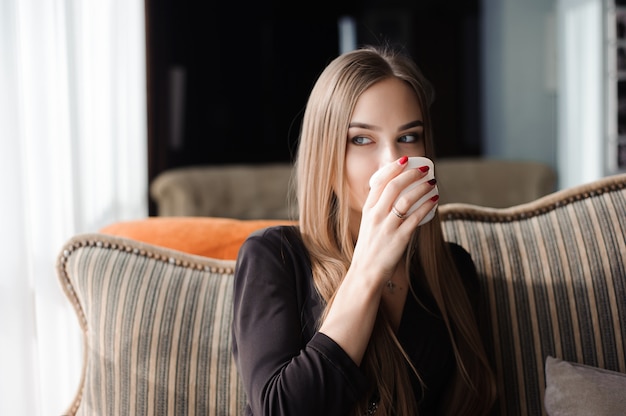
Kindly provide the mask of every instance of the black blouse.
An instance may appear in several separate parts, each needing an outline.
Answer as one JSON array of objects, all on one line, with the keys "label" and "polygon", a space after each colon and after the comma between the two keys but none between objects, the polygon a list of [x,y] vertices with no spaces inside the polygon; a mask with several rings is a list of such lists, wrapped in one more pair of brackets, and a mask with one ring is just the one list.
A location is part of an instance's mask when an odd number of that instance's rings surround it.
[{"label": "black blouse", "polygon": [[[247,415],[346,415],[358,400],[366,393],[367,383],[364,373],[334,341],[315,329],[323,308],[323,303],[314,288],[309,258],[297,227],[277,226],[258,231],[252,234],[241,247],[236,264],[234,288],[233,353],[247,396]],[[413,384],[421,415],[435,414],[439,400],[456,366],[447,331],[433,300],[418,292],[421,304],[411,295],[407,296],[398,331],[398,337],[427,388],[423,390],[414,376]],[[474,265],[468,253],[458,245],[451,244],[452,253],[463,278],[475,286],[477,282]]]}]

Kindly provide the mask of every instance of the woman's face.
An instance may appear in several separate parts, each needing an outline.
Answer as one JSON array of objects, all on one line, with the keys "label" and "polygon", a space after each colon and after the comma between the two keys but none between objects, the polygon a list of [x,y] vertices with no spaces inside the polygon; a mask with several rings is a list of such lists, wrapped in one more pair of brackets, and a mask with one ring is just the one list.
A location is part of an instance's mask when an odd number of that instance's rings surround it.
[{"label": "woman's face", "polygon": [[369,179],[379,168],[404,156],[425,156],[424,129],[424,122],[417,96],[409,85],[397,78],[389,78],[376,83],[363,92],[357,101],[350,122],[348,131],[345,163],[347,184],[350,192],[349,206],[351,211],[351,219],[355,221],[354,228],[360,221],[362,208],[369,192]]}]

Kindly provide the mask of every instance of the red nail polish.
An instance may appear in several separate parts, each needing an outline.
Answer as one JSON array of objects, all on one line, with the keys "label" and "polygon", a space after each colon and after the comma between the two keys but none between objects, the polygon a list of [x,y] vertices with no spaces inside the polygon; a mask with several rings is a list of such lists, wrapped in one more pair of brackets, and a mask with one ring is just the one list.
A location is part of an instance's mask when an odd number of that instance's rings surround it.
[{"label": "red nail polish", "polygon": [[439,199],[439,195],[436,195],[430,198],[432,200],[430,201],[437,202]]},{"label": "red nail polish", "polygon": [[434,178],[428,181],[428,183],[432,186],[434,186],[437,182],[438,181]]},{"label": "red nail polish", "polygon": [[398,160],[398,164],[401,165],[405,165],[408,161],[408,156],[403,156]]},{"label": "red nail polish", "polygon": [[421,172],[426,172],[431,168],[428,166],[422,166],[418,168]]}]

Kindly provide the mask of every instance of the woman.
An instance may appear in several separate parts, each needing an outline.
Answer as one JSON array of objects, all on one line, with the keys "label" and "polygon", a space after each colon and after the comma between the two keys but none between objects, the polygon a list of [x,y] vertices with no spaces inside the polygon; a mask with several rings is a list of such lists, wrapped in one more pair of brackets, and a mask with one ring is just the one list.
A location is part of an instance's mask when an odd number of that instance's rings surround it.
[{"label": "woman", "polygon": [[[467,252],[443,240],[438,215],[420,227],[419,223],[437,206],[437,194],[407,216],[408,209],[436,186],[436,179],[426,182],[401,195],[403,190],[427,174],[428,166],[406,169],[408,156],[434,157],[429,108],[434,96],[430,85],[410,58],[391,50],[368,47],[340,55],[325,68],[313,88],[304,115],[296,163],[299,227],[273,227],[253,233],[241,247],[235,273],[233,338],[233,353],[248,397],[247,415],[427,415],[431,414],[476,415],[487,414],[495,398],[494,382],[477,327],[473,306],[478,290],[474,266]],[[370,176],[380,170],[370,185]]]}]

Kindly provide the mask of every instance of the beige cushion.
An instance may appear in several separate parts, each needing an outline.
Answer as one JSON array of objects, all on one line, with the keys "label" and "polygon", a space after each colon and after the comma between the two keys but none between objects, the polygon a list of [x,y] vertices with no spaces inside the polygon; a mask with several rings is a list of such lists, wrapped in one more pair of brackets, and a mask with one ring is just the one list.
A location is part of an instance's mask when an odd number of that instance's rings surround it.
[{"label": "beige cushion", "polygon": [[437,178],[440,195],[440,204],[453,203],[464,203],[495,208],[505,208],[533,201],[556,190],[557,174],[548,164],[532,161],[495,159],[466,157],[464,158],[443,158],[438,160],[435,165],[435,174]]},{"label": "beige cushion", "polygon": [[[293,170],[291,163],[264,164],[205,165],[174,168],[161,172],[150,184],[150,195],[155,202],[159,216],[196,216],[225,217],[243,219],[297,219],[297,206],[290,193]],[[445,158],[435,160],[435,172],[441,197],[440,204],[453,203],[467,203],[497,208],[507,207],[532,201],[554,191],[556,186],[556,172],[547,164],[532,161],[500,160],[477,157]]]},{"label": "beige cushion", "polygon": [[241,219],[283,219],[296,218],[297,208],[290,205],[289,192],[293,167],[287,163],[268,164],[192,166],[172,169],[163,172],[154,179],[150,186],[150,194],[156,203],[159,216],[198,216],[225,217]]},{"label": "beige cushion", "polygon": [[97,234],[75,236],[67,243],[59,257],[58,274],[62,286],[75,308],[84,333],[85,351],[83,372],[78,394],[68,410],[67,415],[241,415],[245,404],[245,395],[237,374],[231,351],[232,290],[234,261],[214,259],[192,255],[124,238]]},{"label": "beige cushion", "polygon": [[626,374],[581,364],[570,362],[550,356],[546,358],[545,370],[546,376],[545,406],[549,416],[621,416],[626,415]]}]

